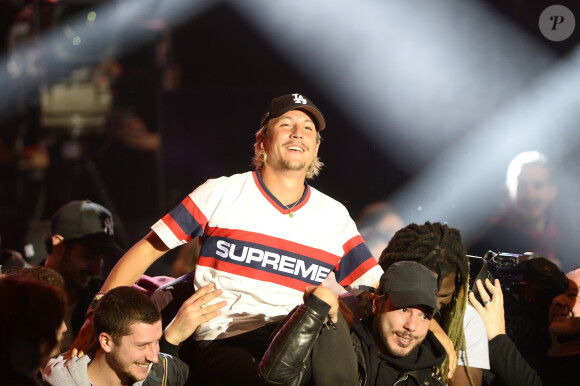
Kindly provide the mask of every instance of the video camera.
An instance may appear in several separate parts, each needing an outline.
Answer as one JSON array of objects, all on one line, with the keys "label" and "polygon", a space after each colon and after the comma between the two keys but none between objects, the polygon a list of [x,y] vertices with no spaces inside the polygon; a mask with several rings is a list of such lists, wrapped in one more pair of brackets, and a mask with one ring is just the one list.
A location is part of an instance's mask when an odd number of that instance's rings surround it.
[{"label": "video camera", "polygon": [[468,256],[470,263],[470,288],[481,302],[475,282],[478,278],[483,281],[488,277],[492,282],[495,278],[499,279],[504,297],[504,307],[507,333],[524,355],[546,349],[549,343],[548,328],[548,311],[553,298],[566,290],[568,283],[567,277],[554,263],[539,255],[529,253],[521,254],[488,252],[482,257]]}]

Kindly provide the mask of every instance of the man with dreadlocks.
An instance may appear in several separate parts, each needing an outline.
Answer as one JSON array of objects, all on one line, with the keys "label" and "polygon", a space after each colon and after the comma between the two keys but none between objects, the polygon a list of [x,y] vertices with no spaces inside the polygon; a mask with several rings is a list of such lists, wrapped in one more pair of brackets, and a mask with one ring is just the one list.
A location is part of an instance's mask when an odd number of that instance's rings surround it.
[{"label": "man with dreadlocks", "polygon": [[482,319],[474,308],[468,304],[468,261],[459,231],[444,224],[427,222],[423,225],[411,224],[396,233],[380,256],[379,263],[385,271],[393,264],[400,261],[414,261],[423,265],[432,271],[437,278],[439,315],[434,318],[444,330],[453,343],[459,358],[457,370],[453,379],[447,378],[449,364],[447,359],[439,368],[439,372],[444,380],[453,386],[464,385],[482,385],[482,369],[489,369],[489,359],[485,325]]}]

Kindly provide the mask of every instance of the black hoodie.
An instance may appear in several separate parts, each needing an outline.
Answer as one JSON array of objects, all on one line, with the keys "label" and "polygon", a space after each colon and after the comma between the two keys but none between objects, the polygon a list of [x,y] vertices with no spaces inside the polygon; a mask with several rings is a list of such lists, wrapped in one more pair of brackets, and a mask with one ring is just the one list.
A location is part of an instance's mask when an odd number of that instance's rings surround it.
[{"label": "black hoodie", "polygon": [[408,379],[397,384],[398,385],[419,385],[423,386],[423,380],[420,384],[410,371],[426,369],[425,374],[429,375],[435,372],[433,368],[443,362],[446,356],[445,350],[430,330],[422,343],[408,355],[404,357],[395,357],[379,353],[372,334],[372,318],[357,323],[353,325],[351,331],[352,335],[356,336],[360,342],[360,347],[366,363],[366,381],[364,385],[372,386],[379,385],[392,385],[402,377],[405,378],[404,373],[410,373]]}]

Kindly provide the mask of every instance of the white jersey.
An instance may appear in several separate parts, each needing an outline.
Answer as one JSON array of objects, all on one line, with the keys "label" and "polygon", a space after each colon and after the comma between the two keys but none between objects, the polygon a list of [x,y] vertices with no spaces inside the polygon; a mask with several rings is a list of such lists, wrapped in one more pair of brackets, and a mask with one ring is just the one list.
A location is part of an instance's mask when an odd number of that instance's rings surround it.
[{"label": "white jersey", "polygon": [[304,195],[292,209],[293,217],[288,216],[290,210],[276,199],[265,187],[258,171],[209,180],[189,194],[182,202],[151,227],[170,249],[201,236],[201,248],[195,274],[196,289],[213,282],[224,294],[215,301],[228,300],[220,316],[201,326],[194,338],[200,340],[221,339],[256,329],[267,323],[281,319],[295,306],[302,303],[303,292],[307,286],[320,285],[329,273],[334,271],[338,283],[348,289],[356,289],[361,285],[370,286],[380,279],[382,271],[366,246],[347,210],[343,205],[306,184]]}]

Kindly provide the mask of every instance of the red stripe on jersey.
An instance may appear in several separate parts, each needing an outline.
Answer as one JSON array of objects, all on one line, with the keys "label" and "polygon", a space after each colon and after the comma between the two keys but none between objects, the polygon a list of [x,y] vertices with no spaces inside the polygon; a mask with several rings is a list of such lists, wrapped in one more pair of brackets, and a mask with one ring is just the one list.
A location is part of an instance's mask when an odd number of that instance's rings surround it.
[{"label": "red stripe on jersey", "polygon": [[287,251],[304,256],[307,256],[334,266],[335,266],[342,257],[330,253],[321,249],[310,247],[284,239],[270,236],[259,233],[253,232],[212,227],[207,229],[206,234],[213,237],[225,237],[237,240],[254,243],[256,244]]},{"label": "red stripe on jersey", "polygon": [[264,197],[265,198],[269,201],[272,206],[277,209],[280,213],[285,214],[290,211],[288,211],[284,208],[280,207],[280,206],[264,189],[260,183],[257,176],[255,170],[252,174],[255,183],[258,189]]},{"label": "red stripe on jersey", "polygon": [[343,245],[344,255],[347,255],[351,250],[360,245],[364,243],[364,239],[359,235],[356,235],[349,240]]},{"label": "red stripe on jersey", "polygon": [[367,272],[371,270],[376,265],[376,260],[372,256],[361,264],[349,275],[338,283],[344,287],[348,287]]},{"label": "red stripe on jersey", "polygon": [[206,217],[201,211],[198,207],[193,201],[190,196],[187,196],[182,202],[182,204],[195,219],[202,229],[203,229],[207,226],[208,221]]},{"label": "red stripe on jersey", "polygon": [[[258,189],[261,193],[270,203],[273,206],[281,213],[285,215],[289,214],[291,211],[295,212],[304,206],[308,203],[310,196],[311,192],[310,188],[306,185],[306,194],[303,200],[298,204],[289,208],[284,206],[283,203],[279,203],[274,200],[271,195],[272,193],[266,191],[260,182],[257,175],[256,170],[252,174],[255,183]],[[279,205],[282,204],[282,206]]]},{"label": "red stripe on jersey", "polygon": [[198,265],[212,268],[221,271],[265,282],[281,285],[302,292],[309,286],[312,286],[313,284],[281,275],[263,271],[247,266],[240,265],[233,263],[226,262],[216,259],[210,257],[200,256],[197,263]]},{"label": "red stripe on jersey", "polygon": [[162,220],[165,224],[171,231],[179,240],[182,240],[187,242],[191,240],[191,236],[184,232],[177,222],[172,218],[170,214],[166,214],[162,219]]}]

